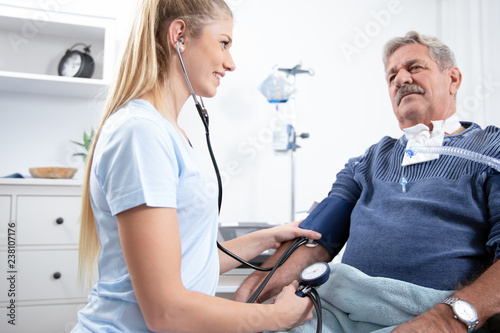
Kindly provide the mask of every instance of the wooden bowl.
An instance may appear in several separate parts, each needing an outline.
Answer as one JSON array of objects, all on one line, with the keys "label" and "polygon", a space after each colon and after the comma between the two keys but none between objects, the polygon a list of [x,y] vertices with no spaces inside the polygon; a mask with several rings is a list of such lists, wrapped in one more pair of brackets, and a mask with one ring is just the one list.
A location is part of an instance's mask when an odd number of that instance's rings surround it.
[{"label": "wooden bowl", "polygon": [[30,175],[35,178],[41,178],[62,179],[68,179],[72,178],[77,171],[77,168],[55,167],[42,167],[40,168],[29,168]]}]

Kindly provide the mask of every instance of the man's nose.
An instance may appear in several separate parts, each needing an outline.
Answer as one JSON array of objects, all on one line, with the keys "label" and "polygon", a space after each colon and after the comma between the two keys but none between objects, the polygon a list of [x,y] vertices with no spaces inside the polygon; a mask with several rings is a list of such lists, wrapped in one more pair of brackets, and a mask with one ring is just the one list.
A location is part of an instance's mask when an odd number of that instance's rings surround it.
[{"label": "man's nose", "polygon": [[395,86],[399,88],[405,85],[411,84],[413,82],[411,74],[405,69],[400,69],[395,78]]}]

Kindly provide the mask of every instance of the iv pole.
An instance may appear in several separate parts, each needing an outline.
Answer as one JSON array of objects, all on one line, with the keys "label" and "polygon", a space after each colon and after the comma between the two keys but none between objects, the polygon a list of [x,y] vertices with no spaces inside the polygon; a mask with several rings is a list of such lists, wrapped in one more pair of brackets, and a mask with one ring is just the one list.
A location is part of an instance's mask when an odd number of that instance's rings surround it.
[{"label": "iv pole", "polygon": [[[296,149],[301,147],[296,144],[297,134],[296,136],[295,125],[296,120],[295,117],[295,102],[294,100],[292,105],[293,109],[292,115],[291,134],[291,147],[287,150],[291,150],[291,222],[295,221],[295,189],[296,167]],[[278,68],[278,70],[286,73],[295,89],[296,77],[297,74],[309,74],[311,77],[315,74],[313,70],[309,69],[301,69],[301,63],[292,68]],[[305,139],[309,137],[309,133],[301,133],[299,136],[300,138]],[[293,99],[296,98],[292,96]]]}]

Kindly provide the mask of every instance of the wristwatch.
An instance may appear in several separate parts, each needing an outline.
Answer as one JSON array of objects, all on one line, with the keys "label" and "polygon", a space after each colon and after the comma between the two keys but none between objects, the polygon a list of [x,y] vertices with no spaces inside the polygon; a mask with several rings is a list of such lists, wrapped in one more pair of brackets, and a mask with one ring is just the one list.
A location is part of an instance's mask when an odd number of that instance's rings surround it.
[{"label": "wristwatch", "polygon": [[478,324],[478,317],[476,309],[469,303],[459,298],[448,297],[441,303],[447,304],[451,306],[453,310],[455,319],[457,319],[464,323],[468,328],[468,333],[473,332]]}]

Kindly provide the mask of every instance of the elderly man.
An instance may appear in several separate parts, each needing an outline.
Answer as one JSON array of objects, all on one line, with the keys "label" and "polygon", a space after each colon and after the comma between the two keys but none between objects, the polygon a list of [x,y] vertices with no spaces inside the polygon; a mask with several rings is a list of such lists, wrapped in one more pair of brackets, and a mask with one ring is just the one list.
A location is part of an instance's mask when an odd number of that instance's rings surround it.
[{"label": "elderly man", "polygon": [[[335,318],[336,331],[368,332],[387,327],[396,332],[471,332],[479,328],[492,330],[488,319],[500,313],[500,221],[500,173],[493,168],[470,158],[470,151],[495,159],[500,158],[500,129],[492,126],[482,129],[472,122],[458,122],[455,98],[462,79],[451,50],[436,38],[409,31],[404,37],[391,39],[384,48],[384,62],[389,92],[394,112],[404,135],[398,139],[386,137],[368,149],[364,155],[350,160],[339,174],[329,194],[300,226],[321,232],[324,236],[316,248],[300,247],[271,280],[260,299],[269,298],[292,280],[296,279],[303,268],[316,261],[330,261],[346,243],[341,265],[332,265],[331,283],[319,291],[330,296],[332,303],[339,302],[331,317],[337,317],[337,312],[346,312],[345,319]],[[233,297],[244,302],[265,275],[258,272],[251,275]],[[341,289],[359,282],[357,277],[345,284],[338,282],[355,275],[362,276],[363,286],[358,292],[365,293],[366,297],[353,296]],[[366,326],[358,324],[375,312],[378,301],[382,307],[393,301],[393,307],[383,311],[379,317],[391,317],[386,322],[373,317]],[[426,147],[458,147],[467,153],[463,156],[453,155],[443,151],[425,152]],[[398,306],[418,309],[409,316],[399,316]],[[370,298],[377,293],[390,294],[389,301]],[[286,246],[282,246],[268,262],[273,263]],[[347,269],[348,274],[334,274],[339,269]],[[433,295],[423,301],[421,295]],[[370,302],[374,309],[364,307]],[[365,311],[363,316],[355,311]]]}]

